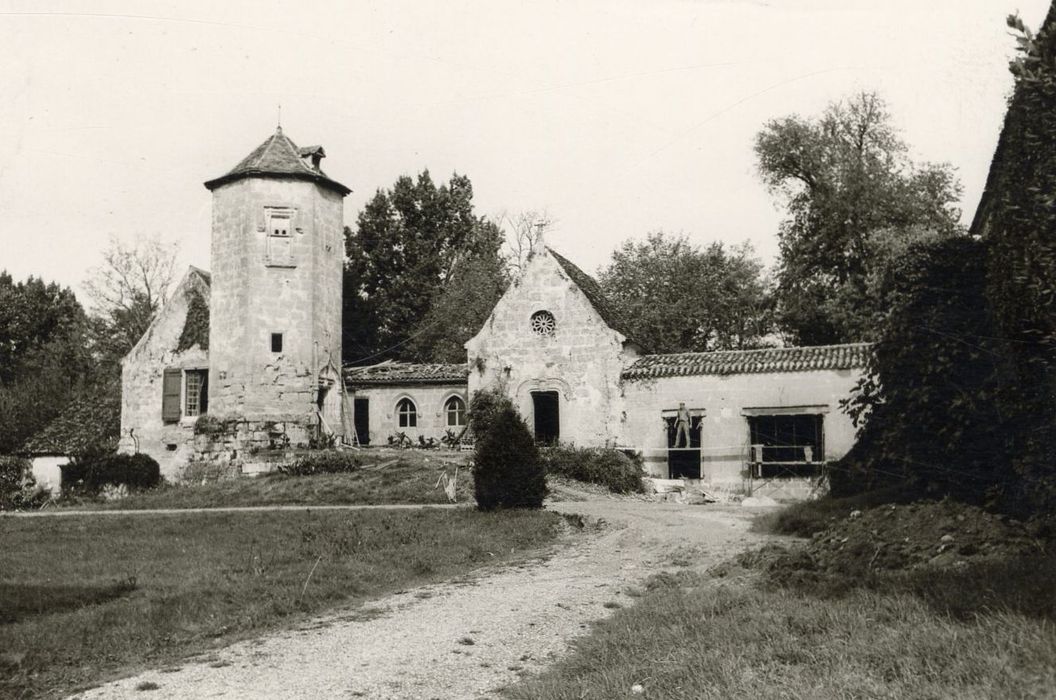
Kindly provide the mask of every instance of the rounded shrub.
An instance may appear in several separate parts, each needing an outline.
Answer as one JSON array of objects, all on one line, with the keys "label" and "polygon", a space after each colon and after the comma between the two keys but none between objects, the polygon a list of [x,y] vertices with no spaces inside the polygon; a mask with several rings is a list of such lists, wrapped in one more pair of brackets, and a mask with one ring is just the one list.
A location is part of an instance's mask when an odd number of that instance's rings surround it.
[{"label": "rounded shrub", "polygon": [[541,508],[547,493],[544,470],[533,438],[515,408],[506,400],[487,414],[485,431],[478,432],[480,412],[473,427],[477,438],[473,471],[476,501],[480,510],[492,510],[498,508]]},{"label": "rounded shrub", "polygon": [[15,510],[38,507],[47,499],[47,494],[36,488],[36,484],[31,472],[31,462],[25,458],[14,456],[0,456],[0,510]]},{"label": "rounded shrub", "polygon": [[566,446],[559,446],[542,449],[541,456],[546,473],[607,487],[612,492],[621,494],[644,492],[643,471],[640,458],[634,459],[620,450],[599,448],[577,448]]},{"label": "rounded shrub", "polygon": [[103,491],[105,487],[115,487],[124,486],[130,491],[146,490],[157,486],[161,483],[160,466],[156,460],[144,453],[126,454],[90,453],[73,459],[69,464],[60,467],[62,489],[65,494],[96,495]]}]

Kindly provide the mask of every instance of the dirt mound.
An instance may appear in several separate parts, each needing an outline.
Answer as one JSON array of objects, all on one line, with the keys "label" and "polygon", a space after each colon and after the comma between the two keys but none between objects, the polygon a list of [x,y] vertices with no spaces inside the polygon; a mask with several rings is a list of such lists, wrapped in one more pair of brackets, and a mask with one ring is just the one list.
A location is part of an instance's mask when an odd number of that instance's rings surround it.
[{"label": "dirt mound", "polygon": [[930,566],[944,568],[961,566],[988,559],[1003,559],[1037,553],[1041,546],[1023,524],[984,511],[975,507],[950,501],[905,505],[889,505],[852,513],[823,531],[815,534],[804,551],[818,571],[846,572],[869,570],[902,570]]}]

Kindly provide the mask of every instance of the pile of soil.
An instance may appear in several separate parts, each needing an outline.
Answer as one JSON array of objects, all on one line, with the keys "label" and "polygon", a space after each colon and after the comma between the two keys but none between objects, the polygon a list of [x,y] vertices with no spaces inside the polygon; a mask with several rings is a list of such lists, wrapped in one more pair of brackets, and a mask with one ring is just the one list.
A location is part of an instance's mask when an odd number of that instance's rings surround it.
[{"label": "pile of soil", "polygon": [[1043,544],[1021,523],[962,503],[942,501],[878,507],[863,511],[856,511],[813,536],[800,555],[810,558],[809,568],[822,573],[851,573],[867,571],[896,571],[926,567],[955,568],[986,560],[1012,558],[1040,553]]}]

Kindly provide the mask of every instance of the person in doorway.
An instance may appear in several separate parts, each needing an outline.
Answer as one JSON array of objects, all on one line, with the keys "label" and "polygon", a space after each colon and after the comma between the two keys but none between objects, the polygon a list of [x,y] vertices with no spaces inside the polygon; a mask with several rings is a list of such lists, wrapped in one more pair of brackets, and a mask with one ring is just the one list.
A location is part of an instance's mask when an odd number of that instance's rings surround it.
[{"label": "person in doorway", "polygon": [[674,447],[676,448],[680,447],[683,437],[685,438],[685,447],[690,447],[690,432],[692,419],[690,413],[686,407],[684,402],[679,404],[675,423],[676,433]]}]

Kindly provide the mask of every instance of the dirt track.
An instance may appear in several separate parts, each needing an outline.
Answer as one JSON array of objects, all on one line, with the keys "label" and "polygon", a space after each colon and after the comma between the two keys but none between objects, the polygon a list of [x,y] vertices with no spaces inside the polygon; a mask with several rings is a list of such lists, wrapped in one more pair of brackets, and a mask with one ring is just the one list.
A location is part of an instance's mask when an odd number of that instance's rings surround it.
[{"label": "dirt track", "polygon": [[[84,698],[467,698],[494,697],[494,691],[517,680],[520,674],[536,672],[563,654],[573,638],[586,632],[590,622],[610,614],[614,605],[628,605],[634,601],[624,592],[658,571],[683,566],[705,567],[763,539],[747,530],[754,512],[740,507],[661,504],[607,498],[551,504],[550,510],[582,514],[589,522],[603,525],[570,536],[570,541],[549,558],[482,572],[473,577],[396,594],[355,610],[338,610],[296,628],[233,645],[166,671],[151,671],[77,695]],[[158,685],[152,693],[135,689],[144,682]]]}]

